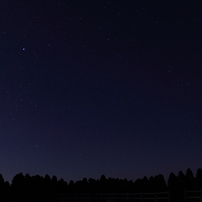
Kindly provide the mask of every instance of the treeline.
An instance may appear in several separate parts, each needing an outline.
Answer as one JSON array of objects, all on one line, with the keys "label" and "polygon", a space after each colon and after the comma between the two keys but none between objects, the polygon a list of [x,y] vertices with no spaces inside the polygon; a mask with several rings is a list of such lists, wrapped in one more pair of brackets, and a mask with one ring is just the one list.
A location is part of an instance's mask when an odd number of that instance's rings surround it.
[{"label": "treeline", "polygon": [[2,175],[0,173],[0,201],[6,201],[13,200],[13,201],[44,200],[50,196],[54,197],[59,194],[67,193],[127,193],[125,192],[134,193],[139,193],[160,192],[169,191],[172,201],[183,201],[183,190],[199,190],[202,186],[202,170],[200,167],[197,171],[195,177],[191,169],[187,169],[185,174],[181,171],[176,175],[172,172],[169,176],[168,180],[166,183],[164,176],[160,174],[155,176],[152,176],[148,178],[146,176],[141,179],[138,179],[135,181],[125,179],[111,178],[106,178],[103,174],[100,179],[84,178],[81,180],[74,182],[72,180],[68,183],[62,179],[58,180],[56,176],[51,177],[47,174],[43,177],[39,175],[31,176],[28,174],[24,175],[21,173],[15,175],[10,185],[9,181],[5,181]]}]

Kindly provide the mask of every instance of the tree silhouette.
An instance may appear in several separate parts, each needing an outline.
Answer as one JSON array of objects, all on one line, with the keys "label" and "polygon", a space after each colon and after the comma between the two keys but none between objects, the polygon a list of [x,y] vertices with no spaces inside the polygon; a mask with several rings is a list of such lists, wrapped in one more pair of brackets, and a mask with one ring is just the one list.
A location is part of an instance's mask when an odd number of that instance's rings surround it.
[{"label": "tree silhouette", "polygon": [[195,179],[196,184],[196,188],[198,189],[202,188],[202,169],[200,168],[199,168],[196,173],[196,181]]},{"label": "tree silhouette", "polygon": [[108,190],[107,191],[112,193],[115,192],[115,191],[117,184],[115,179],[110,177],[108,180]]},{"label": "tree silhouette", "polygon": [[24,193],[26,187],[25,184],[25,178],[23,174],[21,173],[17,174],[16,174],[13,179],[11,185],[12,197],[18,200],[24,200],[26,196],[24,196],[26,195],[21,193]]},{"label": "tree silhouette", "polygon": [[81,186],[82,186],[82,192],[87,193],[89,192],[89,186],[87,178],[83,178]]},{"label": "tree silhouette", "polygon": [[49,175],[47,173],[44,178],[44,190],[45,194],[50,194],[51,190],[50,188],[51,186],[51,179]]},{"label": "tree silhouette", "polygon": [[155,190],[156,192],[160,192],[167,191],[167,187],[166,182],[163,175],[161,174],[157,175],[155,177],[155,185],[156,189]]},{"label": "tree silhouette", "polygon": [[139,193],[143,192],[142,191],[142,185],[143,187],[142,183],[142,179],[138,178],[134,183],[134,192]]},{"label": "tree silhouette", "polygon": [[3,177],[1,173],[0,176],[0,201],[4,201],[9,195],[9,191],[10,187],[9,183],[7,181],[5,182]]},{"label": "tree silhouette", "polygon": [[10,200],[11,195],[11,191],[9,182],[7,181],[3,183],[5,184],[4,185],[2,191],[3,193],[1,198],[2,200],[0,201],[5,201]]},{"label": "tree silhouette", "polygon": [[186,172],[185,179],[185,189],[189,190],[194,189],[196,189],[195,183],[195,179],[192,171],[189,167]]},{"label": "tree silhouette", "polygon": [[128,188],[129,184],[127,179],[126,178],[123,180],[121,180],[120,192],[127,193],[128,192]]},{"label": "tree silhouette", "polygon": [[177,193],[176,197],[179,202],[183,201],[185,186],[186,178],[183,172],[181,171],[178,172],[177,181],[177,186],[176,184]]},{"label": "tree silhouette", "polygon": [[151,191],[149,179],[148,179],[145,175],[141,181],[141,192],[150,192]]},{"label": "tree silhouette", "polygon": [[66,180],[65,182],[63,178],[61,178],[57,183],[57,188],[58,192],[57,190],[58,193],[63,193],[67,192],[67,185],[68,187]]},{"label": "tree silhouette", "polygon": [[177,176],[172,172],[170,173],[167,184],[167,186],[163,175],[161,174],[154,176],[152,176],[148,179],[145,175],[142,179],[138,179],[133,182],[132,180],[113,178],[106,178],[105,175],[101,175],[100,179],[86,178],[75,182],[71,180],[69,184],[63,179],[58,180],[55,174],[52,178],[47,174],[43,177],[39,175],[31,176],[27,173],[25,176],[21,173],[15,175],[12,180],[11,185],[6,181],[5,183],[3,176],[0,173],[0,201],[6,201],[10,200],[17,201],[46,201],[57,200],[58,194],[67,193],[121,193],[132,192],[136,193],[147,192],[163,192],[169,189],[170,195],[170,201],[175,202],[180,202],[184,200],[184,189],[190,190],[192,189],[196,190],[202,188],[202,170],[200,167],[196,173],[196,177],[194,177],[192,170],[188,168],[185,175],[182,171],[179,171]]},{"label": "tree silhouette", "polygon": [[57,191],[57,177],[54,175],[51,180],[51,191],[52,193],[56,193]]},{"label": "tree silhouette", "polygon": [[185,188],[185,184],[186,180],[184,173],[181,171],[179,171],[177,179],[177,184],[180,189],[184,189]]},{"label": "tree silhouette", "polygon": [[69,183],[69,187],[68,185],[69,189],[68,192],[71,193],[75,193],[76,192],[75,188],[75,184],[73,180],[72,179]]},{"label": "tree silhouette", "polygon": [[128,191],[126,191],[130,193],[134,192],[134,184],[132,180],[129,180],[128,183]]},{"label": "tree silhouette", "polygon": [[102,193],[107,192],[108,188],[107,184],[107,180],[105,176],[106,175],[101,175],[99,183],[99,191]]},{"label": "tree silhouette", "polygon": [[89,188],[90,192],[94,193],[97,192],[97,183],[95,179],[91,178],[90,177],[88,181],[89,185]]},{"label": "tree silhouette", "polygon": [[177,182],[178,180],[176,175],[172,172],[171,172],[168,179],[168,189],[170,193],[170,200],[174,202],[177,195],[178,195],[177,190]]},{"label": "tree silhouette", "polygon": [[4,179],[1,173],[0,176],[0,198],[3,194],[4,184]]},{"label": "tree silhouette", "polygon": [[168,179],[168,188],[171,189],[175,189],[177,184],[177,176],[172,172],[171,172]]}]

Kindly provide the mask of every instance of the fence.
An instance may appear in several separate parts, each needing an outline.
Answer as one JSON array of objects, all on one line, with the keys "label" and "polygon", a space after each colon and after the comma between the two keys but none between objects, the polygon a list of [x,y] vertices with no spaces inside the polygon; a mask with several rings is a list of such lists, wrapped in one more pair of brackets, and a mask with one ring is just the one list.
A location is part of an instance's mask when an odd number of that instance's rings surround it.
[{"label": "fence", "polygon": [[43,194],[37,195],[35,194],[32,196],[24,194],[17,194],[13,195],[13,201],[20,202],[30,201],[34,202],[35,201],[40,202],[38,201],[49,202],[202,202],[202,189],[198,190],[184,190],[184,194],[183,195],[183,191],[179,193],[178,192],[173,195],[169,191],[165,192],[147,193],[86,193],[53,194]]},{"label": "fence", "polygon": [[187,191],[186,189],[184,192],[184,202],[190,202],[188,201],[195,202],[202,202],[202,188],[199,190]]},{"label": "fence", "polygon": [[169,202],[169,192],[162,192],[156,193],[158,192],[154,193],[111,193],[95,194],[91,193],[85,194],[64,194],[56,199],[57,202],[130,202],[134,201],[141,202]]}]

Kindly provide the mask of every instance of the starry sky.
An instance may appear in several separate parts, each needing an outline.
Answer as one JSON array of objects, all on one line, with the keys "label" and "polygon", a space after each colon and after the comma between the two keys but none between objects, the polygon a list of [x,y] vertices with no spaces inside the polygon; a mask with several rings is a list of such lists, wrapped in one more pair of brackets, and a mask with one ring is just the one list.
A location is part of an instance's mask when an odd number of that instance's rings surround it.
[{"label": "starry sky", "polygon": [[132,180],[162,174],[167,178],[172,171],[176,174],[181,170],[185,172],[189,167],[195,172],[202,164],[202,78],[202,2],[198,0],[170,1],[152,0],[95,0],[1,0],[0,7],[1,18],[0,23],[0,134],[0,172],[6,180],[10,181],[19,172],[32,175],[54,175],[67,181],[77,181],[85,177],[99,179],[103,173],[107,178],[111,177]]}]

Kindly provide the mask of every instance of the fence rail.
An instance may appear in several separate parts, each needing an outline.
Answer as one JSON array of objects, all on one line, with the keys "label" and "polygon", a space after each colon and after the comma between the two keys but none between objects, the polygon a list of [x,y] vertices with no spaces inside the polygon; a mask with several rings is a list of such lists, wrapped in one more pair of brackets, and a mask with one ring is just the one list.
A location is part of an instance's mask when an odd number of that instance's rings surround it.
[{"label": "fence rail", "polygon": [[178,193],[179,192],[174,192],[174,193],[170,191],[165,192],[145,193],[70,193],[60,194],[52,193],[48,194],[42,193],[38,195],[39,194],[34,194],[30,195],[27,193],[15,193],[12,197],[12,201],[19,202],[29,202],[27,201],[34,202],[38,201],[37,202],[41,201],[46,202],[202,202],[202,189],[198,190],[184,190],[184,194],[183,195],[183,190]]},{"label": "fence rail", "polygon": [[194,201],[199,202],[197,201],[202,202],[202,189],[198,190],[194,190],[190,191],[184,190],[184,198],[185,200],[184,201],[186,202],[192,201],[196,202]]},{"label": "fence rail", "polygon": [[130,202],[134,201],[145,202],[169,202],[169,192],[157,192],[155,193],[110,193],[96,194],[92,193],[84,194],[66,194],[60,195],[61,196],[56,199],[57,202],[120,202]]}]

